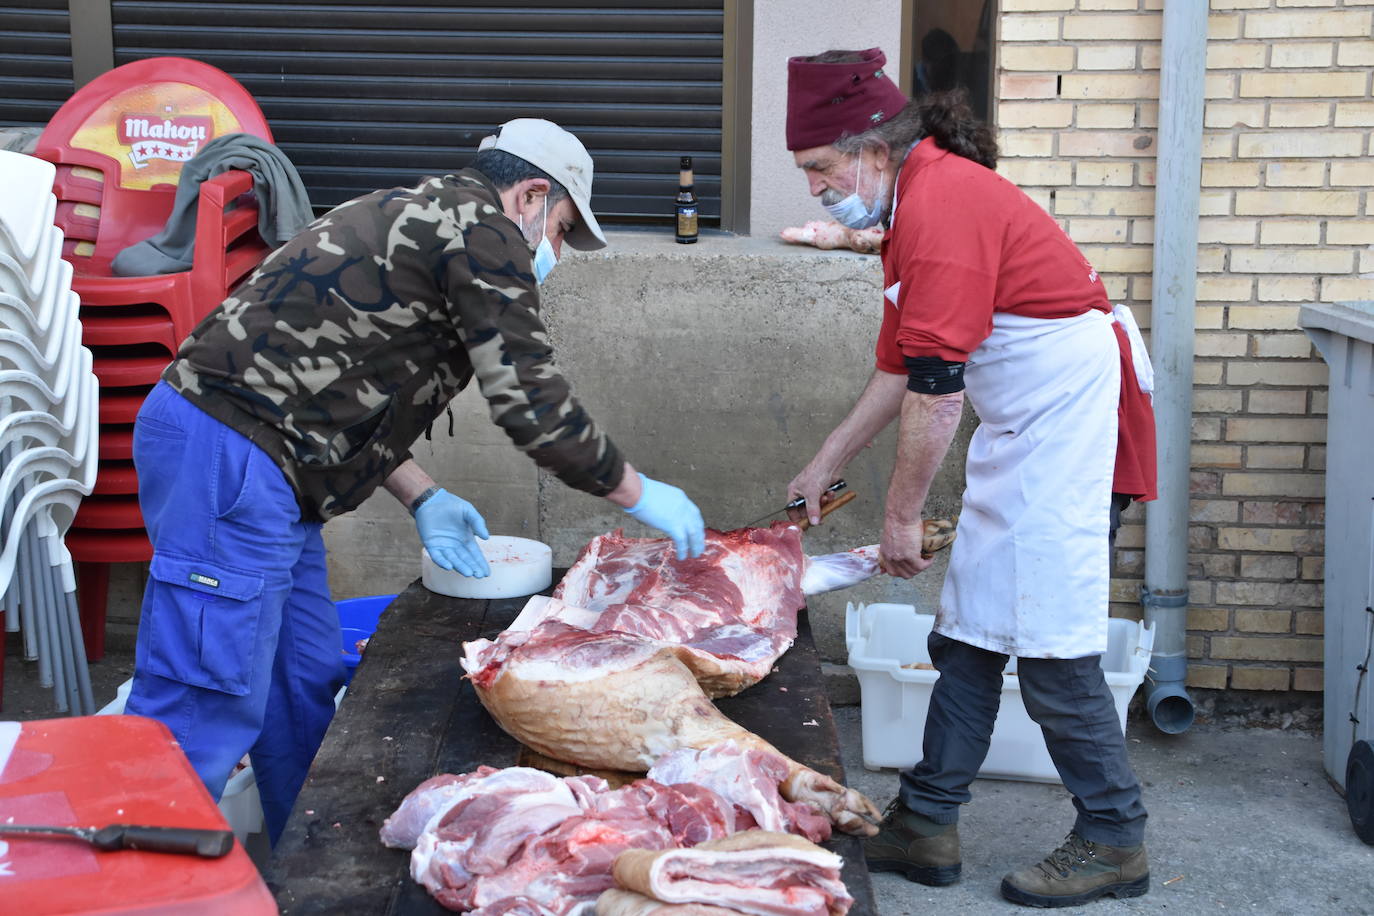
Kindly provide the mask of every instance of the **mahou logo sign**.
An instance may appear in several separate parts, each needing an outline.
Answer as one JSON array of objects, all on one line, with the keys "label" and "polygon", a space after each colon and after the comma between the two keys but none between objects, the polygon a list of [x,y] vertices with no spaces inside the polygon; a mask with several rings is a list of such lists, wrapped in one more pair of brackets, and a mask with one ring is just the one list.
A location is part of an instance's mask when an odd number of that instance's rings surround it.
[{"label": "mahou logo sign", "polygon": [[209,137],[213,127],[213,119],[207,116],[184,116],[166,117],[145,114],[125,113],[120,116],[118,123],[119,141],[130,148],[128,155],[135,168],[142,168],[151,158],[179,162],[189,160]]}]

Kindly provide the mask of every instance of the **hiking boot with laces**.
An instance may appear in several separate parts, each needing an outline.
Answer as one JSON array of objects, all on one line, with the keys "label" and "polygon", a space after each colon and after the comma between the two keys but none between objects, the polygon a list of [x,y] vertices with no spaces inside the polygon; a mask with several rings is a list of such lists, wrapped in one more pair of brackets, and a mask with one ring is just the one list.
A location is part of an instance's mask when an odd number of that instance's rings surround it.
[{"label": "hiking boot with laces", "polygon": [[878,834],[864,841],[864,848],[869,870],[875,872],[898,872],[912,882],[935,887],[951,885],[959,880],[961,869],[959,841],[957,824],[938,824],[924,816],[909,810],[895,798],[885,810]]},{"label": "hiking boot with laces", "polygon": [[1144,895],[1149,890],[1149,870],[1145,846],[1116,847],[1090,842],[1072,831],[1063,844],[1040,863],[1007,875],[1002,881],[1001,892],[1006,899],[1021,904],[1038,907],[1060,907],[1081,905],[1105,896],[1122,898]]}]

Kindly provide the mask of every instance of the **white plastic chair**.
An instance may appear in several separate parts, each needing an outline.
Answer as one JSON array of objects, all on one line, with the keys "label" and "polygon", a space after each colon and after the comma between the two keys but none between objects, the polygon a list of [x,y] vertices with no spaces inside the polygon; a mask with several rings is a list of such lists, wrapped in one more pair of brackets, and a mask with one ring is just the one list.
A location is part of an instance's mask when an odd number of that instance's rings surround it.
[{"label": "white plastic chair", "polygon": [[[28,604],[34,612],[26,616],[24,627],[37,630],[37,641],[45,650],[39,658],[49,658],[49,679],[56,688],[59,711],[70,709],[72,695],[67,688],[68,683],[80,684],[81,677],[75,669],[85,668],[84,647],[80,638],[79,618],[73,623],[65,599],[58,600],[53,586],[55,582],[65,583],[45,559],[54,556],[50,538],[63,536],[70,526],[82,497],[89,493],[95,479],[88,480],[55,479],[38,482],[28,489],[18,501],[6,524],[7,535],[0,556],[0,580],[10,581],[22,559],[25,564],[18,579],[21,605]],[[34,540],[21,535],[34,521],[38,537]],[[26,547],[21,558],[20,544]]]},{"label": "white plastic chair", "polygon": [[8,252],[0,251],[0,291],[32,300],[40,297],[51,273],[54,273],[61,262],[63,234],[56,226],[51,226],[40,235],[38,252],[28,260],[18,260]]},{"label": "white plastic chair", "polygon": [[54,226],[56,199],[52,192],[57,171],[53,164],[35,157],[9,151],[0,151],[0,246],[22,260],[32,259],[38,248],[40,235],[45,228]]},{"label": "white plastic chair", "polygon": [[0,369],[22,369],[48,381],[51,386],[59,374],[70,371],[80,347],[81,329],[78,323],[73,322],[41,341],[42,348],[27,336],[19,332],[0,329]]},{"label": "white plastic chair", "polygon": [[[74,481],[73,488],[88,496],[94,484],[98,468],[98,382],[89,371],[90,355],[83,347],[79,370],[83,372],[71,387],[74,396],[64,399],[59,415],[40,410],[12,410],[0,420],[0,506],[5,510],[0,531],[7,548],[11,541],[27,540],[30,558],[39,550],[15,508],[32,487],[50,480]],[[22,581],[14,588],[14,568],[0,572],[0,591],[7,614],[6,630],[23,630],[25,657],[39,660],[41,685],[53,686],[50,662],[54,646],[44,638],[52,629],[45,621],[49,612],[46,596],[32,590],[56,578],[75,584],[70,558],[59,546],[48,545],[47,554],[66,557],[57,576],[46,572],[39,585]],[[30,559],[30,572],[38,572]]]},{"label": "white plastic chair", "polygon": [[70,288],[72,273],[71,265],[65,261],[59,261],[56,270],[52,271],[39,296],[28,298],[11,293],[0,291],[0,328],[23,331],[26,327],[33,337],[50,335],[62,322],[79,320],[80,300]]}]

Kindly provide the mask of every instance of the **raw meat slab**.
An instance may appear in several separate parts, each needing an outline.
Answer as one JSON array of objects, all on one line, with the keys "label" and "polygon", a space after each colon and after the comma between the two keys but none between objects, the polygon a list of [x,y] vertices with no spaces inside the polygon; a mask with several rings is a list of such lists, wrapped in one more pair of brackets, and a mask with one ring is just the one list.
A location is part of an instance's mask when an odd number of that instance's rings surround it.
[{"label": "raw meat slab", "polygon": [[[455,599],[430,593],[417,581],[402,593],[384,615],[324,742],[265,874],[281,908],[293,916],[361,912],[399,916],[446,916],[447,912],[408,877],[409,852],[380,848],[377,837],[382,823],[412,788],[436,773],[465,773],[481,765],[514,766],[520,746],[497,726],[477,700],[458,663],[461,642],[496,636],[512,622],[527,599]],[[833,721],[822,686],[818,658],[804,614],[800,617],[796,642],[764,684],[716,704],[728,717],[762,736],[792,758],[834,778],[843,779]],[[850,914],[868,916],[877,914],[859,840],[838,835],[825,845],[844,856],[843,881],[857,901]]]}]

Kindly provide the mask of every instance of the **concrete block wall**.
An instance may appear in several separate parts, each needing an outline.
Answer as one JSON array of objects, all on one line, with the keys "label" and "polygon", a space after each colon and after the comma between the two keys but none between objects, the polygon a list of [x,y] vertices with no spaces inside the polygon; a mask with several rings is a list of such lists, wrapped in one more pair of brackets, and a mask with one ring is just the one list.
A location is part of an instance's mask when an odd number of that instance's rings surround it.
[{"label": "concrete block wall", "polygon": [[[640,471],[682,487],[699,505],[709,526],[724,529],[742,526],[786,501],[786,486],[852,405],[873,370],[873,347],[883,307],[880,265],[876,257],[791,246],[772,239],[707,236],[687,247],[661,233],[614,232],[606,250],[581,254],[568,249],[543,290],[546,317],[560,366],[589,412]],[[565,487],[518,452],[488,417],[486,403],[473,387],[455,399],[453,426],[442,416],[412,453],[441,484],[477,504],[492,532],[537,538],[551,544],[557,565],[569,565],[589,538],[622,526],[633,536],[653,535],[612,504]],[[335,598],[398,591],[419,575],[419,544],[413,522],[392,497],[380,491],[360,508],[324,527]],[[844,477],[859,498],[805,536],[808,554],[834,552],[876,542],[881,536],[883,501],[894,452],[894,430],[889,430],[847,468]],[[843,612],[847,601],[912,603],[933,614],[948,553],[927,574],[909,582],[881,576],[858,588],[814,598],[808,605],[818,644],[826,661],[845,661]],[[957,511],[971,412],[927,504],[932,517]]]},{"label": "concrete block wall", "polygon": [[[1321,691],[1324,456],[1327,369],[1296,324],[1301,303],[1374,298],[1374,241],[1371,65],[1374,61],[1374,2],[1363,0],[1211,0],[1208,29],[1197,297],[1190,584],[1190,684],[1197,687],[1277,691]],[[1000,169],[1054,214],[1099,270],[1114,300],[1128,302],[1148,330],[1149,318],[1162,0],[1001,0],[999,85],[995,119],[1004,153]],[[1143,570],[1144,512],[1133,506],[1118,542],[1113,614],[1139,617],[1137,592]]]}]

